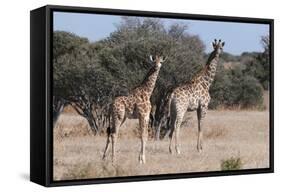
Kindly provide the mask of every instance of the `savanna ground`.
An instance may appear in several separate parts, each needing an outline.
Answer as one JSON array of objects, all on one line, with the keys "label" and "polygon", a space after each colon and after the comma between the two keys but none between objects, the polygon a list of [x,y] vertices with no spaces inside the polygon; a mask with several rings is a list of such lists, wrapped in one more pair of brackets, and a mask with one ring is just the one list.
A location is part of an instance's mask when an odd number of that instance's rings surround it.
[{"label": "savanna ground", "polygon": [[245,110],[221,110],[213,111],[209,110],[204,125],[204,133],[203,152],[199,153],[196,148],[197,136],[197,127],[196,112],[188,113],[186,117],[186,122],[182,125],[180,138],[181,148],[181,155],[170,154],[168,149],[169,141],[167,138],[159,141],[149,138],[146,148],[146,164],[141,166],[138,162],[138,156],[140,148],[140,139],[136,136],[138,132],[137,126],[138,126],[137,120],[127,120],[121,128],[117,146],[117,160],[115,164],[111,163],[110,153],[105,161],[102,160],[102,156],[105,145],[106,139],[105,135],[101,136],[94,136],[89,133],[87,122],[84,118],[72,113],[66,112],[61,115],[54,130],[54,180],[60,180],[107,177],[118,176],[147,175],[209,171],[217,171],[222,169],[221,165],[223,161],[233,158],[241,161],[241,169],[262,168],[269,167],[269,114],[268,110],[263,111]]}]

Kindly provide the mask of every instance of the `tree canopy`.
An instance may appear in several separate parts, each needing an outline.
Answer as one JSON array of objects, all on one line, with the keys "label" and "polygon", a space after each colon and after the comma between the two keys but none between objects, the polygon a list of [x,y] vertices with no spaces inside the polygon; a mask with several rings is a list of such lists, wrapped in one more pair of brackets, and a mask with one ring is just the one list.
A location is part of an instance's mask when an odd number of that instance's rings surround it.
[{"label": "tree canopy", "polygon": [[[125,95],[142,81],[148,71],[152,66],[149,60],[149,55],[160,55],[168,58],[162,66],[151,100],[154,108],[161,105],[166,94],[167,90],[191,79],[195,73],[201,70],[206,61],[205,46],[198,36],[189,34],[187,25],[179,23],[168,25],[156,18],[123,17],[122,21],[110,35],[106,38],[95,42],[91,42],[87,39],[65,31],[55,31],[53,37],[53,93],[56,101],[61,98],[73,106],[78,113],[86,118],[94,131],[97,132],[105,126],[109,105],[116,96],[121,95]],[[268,42],[267,37],[263,37],[262,40],[265,50],[263,53],[252,53],[236,56],[226,53],[222,54],[222,60],[218,68],[218,72],[211,90],[212,102],[210,107],[215,108],[221,105],[230,105],[238,104],[246,107],[259,104],[261,100],[263,88],[267,90],[269,79],[269,59]],[[223,62],[235,62],[241,64],[235,67],[225,68]]]}]

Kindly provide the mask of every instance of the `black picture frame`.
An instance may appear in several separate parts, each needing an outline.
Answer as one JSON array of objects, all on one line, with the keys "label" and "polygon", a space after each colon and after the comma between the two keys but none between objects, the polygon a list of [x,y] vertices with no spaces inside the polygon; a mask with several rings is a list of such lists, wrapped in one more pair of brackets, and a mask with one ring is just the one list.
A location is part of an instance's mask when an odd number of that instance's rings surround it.
[{"label": "black picture frame", "polygon": [[[223,16],[203,15],[176,13],[140,11],[130,10],[105,9],[101,8],[77,7],[48,5],[34,10],[30,11],[30,70],[31,74],[30,79],[30,124],[30,180],[41,185],[48,186],[57,186],[72,185],[91,184],[106,183],[125,182],[155,180],[172,179],[218,176],[239,175],[245,174],[274,173],[274,58],[274,19],[269,19]],[[201,172],[157,175],[138,176],[107,178],[102,178],[79,180],[55,181],[52,179],[53,171],[53,153],[52,110],[52,44],[53,22],[53,11],[87,13],[134,16],[145,16],[163,18],[177,18],[198,20],[217,21],[270,24],[270,131],[269,135],[270,143],[269,160],[270,164],[269,168],[255,169],[248,169],[228,171],[221,171]]]}]

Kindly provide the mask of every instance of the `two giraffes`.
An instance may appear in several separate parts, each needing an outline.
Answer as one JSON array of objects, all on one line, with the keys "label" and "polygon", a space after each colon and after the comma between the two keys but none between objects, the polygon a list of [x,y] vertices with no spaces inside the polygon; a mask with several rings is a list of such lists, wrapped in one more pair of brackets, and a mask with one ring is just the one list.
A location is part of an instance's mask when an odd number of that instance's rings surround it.
[{"label": "two giraffes", "polygon": [[[197,111],[198,129],[197,150],[202,151],[202,124],[207,112],[208,106],[210,99],[209,89],[214,79],[219,58],[220,53],[221,53],[225,43],[220,40],[218,41],[215,39],[213,43],[213,50],[209,57],[205,66],[191,81],[177,87],[169,94],[168,108],[170,116],[170,129],[171,129],[169,150],[172,154],[172,145],[175,140],[175,149],[178,154],[180,154],[179,137],[180,128],[184,115],[186,111]],[[141,132],[141,148],[139,156],[139,163],[145,163],[145,147],[148,135],[149,116],[151,111],[151,107],[150,98],[154,89],[157,78],[162,64],[165,60],[160,56],[156,56],[154,60],[151,55],[150,58],[154,65],[150,70],[140,85],[131,91],[129,95],[116,97],[112,105],[111,112],[111,124],[107,131],[107,139],[103,157],[104,160],[106,157],[110,142],[111,140],[112,148],[112,161],[115,162],[116,144],[117,142],[119,129],[127,118],[138,119]]]}]

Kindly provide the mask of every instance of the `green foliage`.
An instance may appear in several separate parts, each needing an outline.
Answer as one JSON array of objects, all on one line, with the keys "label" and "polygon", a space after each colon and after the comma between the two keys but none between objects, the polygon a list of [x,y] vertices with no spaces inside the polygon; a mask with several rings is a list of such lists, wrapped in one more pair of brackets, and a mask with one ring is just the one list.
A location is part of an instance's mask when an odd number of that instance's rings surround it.
[{"label": "green foliage", "polygon": [[247,74],[256,78],[261,84],[265,90],[268,90],[269,86],[270,61],[269,58],[269,48],[270,44],[269,40],[269,36],[262,36],[261,38],[261,42],[263,46],[264,50],[262,53],[244,53],[242,54],[242,58],[244,57],[248,57],[248,59],[243,61],[242,63],[246,66],[246,70]]},{"label": "green foliage", "polygon": [[269,87],[269,63],[268,56],[264,53],[260,53],[253,57],[252,59],[245,63],[246,68],[245,71],[248,75],[252,76],[259,80],[259,81],[263,87],[263,88],[267,90]]},{"label": "green foliage", "polygon": [[[160,55],[169,58],[163,64],[151,99],[154,106],[162,102],[167,90],[189,80],[201,69],[202,69],[208,55],[204,54],[205,46],[197,35],[189,35],[187,26],[178,23],[167,26],[159,19],[142,19],[135,17],[123,17],[122,21],[110,35],[106,38],[97,42],[89,42],[87,38],[82,38],[74,34],[68,32],[58,31],[54,31],[53,48],[53,80],[54,96],[73,102],[82,102],[81,108],[87,116],[92,107],[102,109],[110,103],[115,96],[128,94],[130,90],[137,86],[141,82],[152,65],[149,59],[149,55]],[[269,80],[269,45],[268,37],[263,37],[262,40],[265,50],[263,53],[244,53],[240,56],[235,56],[225,52],[221,56],[221,62],[218,66],[218,71],[210,91],[212,99],[211,98],[210,108],[215,108],[219,106],[236,106],[247,107],[260,106],[262,102],[262,96],[263,88],[267,89]],[[231,68],[225,68],[224,63],[231,63]],[[93,119],[98,117],[97,111]]]},{"label": "green foliage", "polygon": [[236,158],[232,157],[231,158],[224,160],[221,161],[221,169],[222,171],[233,170],[238,170],[242,168],[242,162],[240,158]]},{"label": "green foliage", "polygon": [[101,102],[105,95],[109,94],[109,93],[112,88],[113,83],[111,83],[111,74],[104,70],[99,66],[98,57],[96,51],[98,48],[94,45],[89,43],[89,41],[67,32],[58,32],[60,31],[54,33],[54,52],[53,71],[54,95],[64,97],[62,98],[70,99],[71,97],[85,95],[86,95],[92,98],[89,100],[97,101]]},{"label": "green foliage", "polygon": [[[261,38],[264,48],[264,52],[245,52],[238,56],[234,56],[228,53],[222,53],[220,63],[218,67],[214,83],[211,87],[210,91],[212,99],[209,106],[212,110],[220,106],[228,107],[251,108],[256,107],[254,108],[263,109],[263,90],[267,90],[269,87],[269,75],[270,71],[269,54],[269,39],[267,35]],[[225,66],[226,63],[231,66]]]},{"label": "green foliage", "polygon": [[263,89],[261,85],[259,84],[258,80],[251,76],[247,75],[245,75],[243,79],[241,81],[241,91],[240,98],[242,106],[242,107],[247,108],[251,107],[256,106],[259,108],[262,106],[263,98]]},{"label": "green foliage", "polygon": [[263,101],[263,89],[261,85],[258,80],[254,77],[247,74],[241,65],[236,66],[231,69],[226,69],[222,66],[218,67],[218,71],[213,84],[211,87],[210,92],[212,98],[209,107],[212,109],[216,108],[220,106],[230,107],[249,108],[258,107],[256,108],[261,108]]},{"label": "green foliage", "polygon": [[144,19],[124,17],[122,22],[117,28],[107,39],[103,41],[104,48],[100,54],[100,61],[102,66],[114,76],[119,84],[118,89],[120,92],[115,95],[123,95],[127,92],[135,87],[141,82],[152,65],[149,59],[149,55],[160,55],[168,58],[161,68],[153,94],[151,98],[152,104],[153,105],[158,107],[165,93],[170,87],[174,87],[181,83],[191,79],[193,75],[203,67],[204,62],[203,58],[205,46],[199,38],[198,36],[190,35],[187,30],[187,26],[177,23],[167,27],[158,19]]},{"label": "green foliage", "polygon": [[229,53],[225,52],[222,52],[221,56],[220,54],[220,60],[224,62],[238,62],[240,58],[240,56],[233,55]]},{"label": "green foliage", "polygon": [[[79,75],[83,76],[85,71],[90,76],[106,76],[106,79],[99,79],[104,83],[100,84],[106,83],[112,85],[107,88],[114,92],[112,95],[123,95],[127,93],[141,82],[152,65],[149,59],[149,55],[160,55],[168,57],[161,70],[154,94],[153,103],[155,103],[161,95],[164,90],[170,86],[174,86],[186,80],[191,79],[192,75],[200,69],[203,62],[203,54],[204,46],[201,40],[196,36],[192,36],[187,33],[186,26],[179,24],[172,25],[166,29],[163,23],[158,19],[143,19],[128,17],[124,17],[122,22],[110,36],[104,40],[93,43],[86,42],[81,38],[73,37],[68,33],[65,40],[59,40],[65,43],[59,43],[53,44],[60,46],[55,50],[66,49],[68,51],[55,51],[59,53],[65,53],[64,58],[57,66],[67,66],[67,67],[54,70],[58,73],[62,72],[65,76],[68,71],[67,79],[75,79],[75,87],[82,83],[93,91],[100,88],[93,79],[93,77],[89,77],[84,76],[84,81]],[[89,49],[87,55],[81,55],[83,46],[88,46]],[[57,39],[62,36],[61,32],[55,32]],[[59,54],[54,54],[54,59],[64,57]],[[70,87],[69,82],[64,82],[62,87]],[[59,44],[71,44],[63,47]],[[75,50],[80,50],[77,55]],[[75,43],[75,48],[71,47]],[[59,90],[63,89],[61,86]],[[88,89],[85,87],[81,89]]]},{"label": "green foliage", "polygon": [[[196,36],[192,36],[187,33],[186,26],[179,24],[175,24],[167,27],[158,19],[141,19],[133,17],[124,17],[121,23],[107,38],[97,42],[91,43],[86,39],[67,32],[59,31],[54,31],[53,68],[54,96],[62,98],[75,104],[77,108],[78,113],[87,118],[91,127],[97,124],[97,119],[101,113],[107,113],[102,109],[107,109],[113,98],[118,95],[125,95],[142,81],[148,71],[152,66],[149,56],[161,55],[169,59],[164,63],[160,73],[160,77],[157,82],[152,101],[154,105],[158,101],[159,101],[164,91],[170,86],[174,86],[181,82],[191,78],[194,73],[200,69],[203,61],[203,54],[204,46],[201,40]],[[90,114],[94,109],[95,115]]]}]

